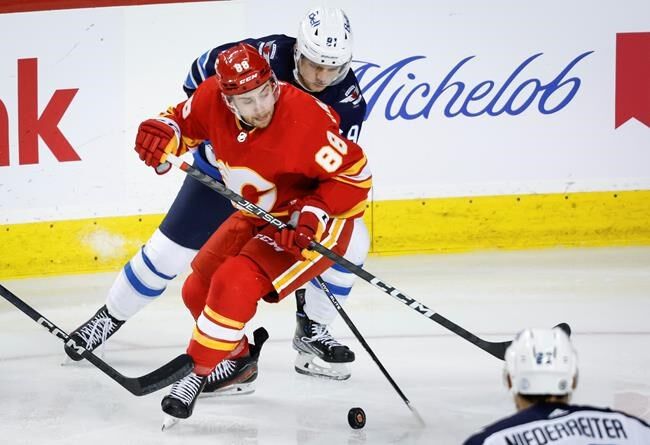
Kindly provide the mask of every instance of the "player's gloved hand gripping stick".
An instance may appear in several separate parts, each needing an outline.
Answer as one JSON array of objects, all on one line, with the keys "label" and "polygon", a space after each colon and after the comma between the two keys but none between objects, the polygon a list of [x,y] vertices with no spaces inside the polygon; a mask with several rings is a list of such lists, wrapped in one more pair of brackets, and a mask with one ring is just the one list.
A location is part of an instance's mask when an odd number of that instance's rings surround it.
[{"label": "player's gloved hand gripping stick", "polygon": [[[415,311],[439,324],[500,360],[504,360],[506,350],[510,345],[512,341],[496,342],[491,342],[480,338],[448,319],[432,310],[423,304],[405,294],[398,289],[384,282],[361,267],[356,265],[317,242],[312,241],[309,246],[310,249],[320,254],[371,284],[378,289],[394,298]],[[168,153],[161,159],[161,163],[168,162],[180,169],[190,176],[237,204],[248,212],[252,213],[281,230],[288,225],[267,212],[226,187],[226,186],[210,177],[173,154]],[[562,323],[556,326],[570,334],[570,328],[568,324]]]}]

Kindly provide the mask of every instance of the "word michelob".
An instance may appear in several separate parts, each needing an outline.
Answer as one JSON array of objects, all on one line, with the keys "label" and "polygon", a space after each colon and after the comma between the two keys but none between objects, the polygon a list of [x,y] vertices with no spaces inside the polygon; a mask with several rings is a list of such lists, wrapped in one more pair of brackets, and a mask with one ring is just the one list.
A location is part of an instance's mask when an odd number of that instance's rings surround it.
[{"label": "word michelob", "polygon": [[588,51],[577,56],[566,65],[555,77],[546,83],[541,79],[529,75],[526,77],[524,71],[530,71],[529,66],[544,53],[533,54],[518,65],[516,69],[509,74],[503,84],[499,85],[493,80],[484,80],[475,85],[469,85],[459,79],[462,68],[476,56],[466,57],[457,63],[436,87],[426,81],[410,86],[416,79],[414,72],[414,62],[427,58],[421,55],[407,57],[376,73],[370,72],[383,67],[370,62],[354,61],[358,65],[354,70],[367,103],[366,120],[382,97],[386,97],[384,115],[387,120],[401,119],[410,120],[422,117],[428,119],[433,107],[446,92],[448,100],[444,107],[444,115],[450,118],[460,115],[471,117],[484,115],[497,116],[504,113],[515,116],[522,113],[537,100],[537,108],[541,114],[550,114],[558,112],[569,104],[577,93],[581,84],[581,79],[575,76],[569,77],[570,72],[576,65],[594,51]]}]

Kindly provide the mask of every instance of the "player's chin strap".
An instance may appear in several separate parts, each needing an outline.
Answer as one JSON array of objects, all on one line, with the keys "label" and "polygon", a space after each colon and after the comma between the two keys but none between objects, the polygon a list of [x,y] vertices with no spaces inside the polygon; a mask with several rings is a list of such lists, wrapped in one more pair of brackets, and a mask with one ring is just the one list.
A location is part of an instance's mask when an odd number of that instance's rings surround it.
[{"label": "player's chin strap", "polygon": [[[512,341],[496,342],[491,342],[480,338],[416,300],[408,296],[395,287],[381,280],[364,269],[358,266],[320,244],[312,241],[309,248],[336,263],[413,310],[437,323],[500,360],[504,360],[506,350],[510,345]],[[192,166],[175,155],[168,154],[166,160],[187,174],[218,193],[237,204],[245,210],[259,217],[279,230],[285,228],[286,224],[269,213]],[[556,326],[570,335],[571,330],[568,324],[562,323]]]}]

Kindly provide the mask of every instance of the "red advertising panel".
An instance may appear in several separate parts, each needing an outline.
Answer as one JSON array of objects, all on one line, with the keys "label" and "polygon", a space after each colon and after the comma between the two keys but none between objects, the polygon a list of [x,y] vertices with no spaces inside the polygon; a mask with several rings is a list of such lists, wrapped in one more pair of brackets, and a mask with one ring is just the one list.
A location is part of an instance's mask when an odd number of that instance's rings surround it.
[{"label": "red advertising panel", "polygon": [[650,127],[650,32],[640,32],[638,33],[618,33],[616,39],[616,93],[615,116],[615,129],[634,117],[640,122]]}]

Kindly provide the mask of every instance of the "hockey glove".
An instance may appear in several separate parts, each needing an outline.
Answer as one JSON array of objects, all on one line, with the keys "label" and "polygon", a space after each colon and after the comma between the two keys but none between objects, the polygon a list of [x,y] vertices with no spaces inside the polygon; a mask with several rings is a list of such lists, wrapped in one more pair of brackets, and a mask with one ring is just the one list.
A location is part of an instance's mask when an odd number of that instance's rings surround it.
[{"label": "hockey glove", "polygon": [[[300,209],[294,211],[289,226],[275,233],[275,241],[282,249],[292,254],[296,259],[301,261],[307,259],[309,255],[306,250],[312,241],[318,242],[324,231],[329,218],[327,212],[320,207],[324,207],[323,203],[318,200],[312,199],[306,199],[293,207]],[[297,220],[293,229],[293,220]]]},{"label": "hockey glove", "polygon": [[135,145],[135,150],[139,155],[140,158],[145,164],[154,168],[158,174],[163,174],[168,172],[172,165],[165,161],[165,157],[167,153],[176,154],[178,150],[180,141],[180,130],[176,122],[168,118],[160,117],[158,118],[145,120],[140,124],[136,138]]}]

